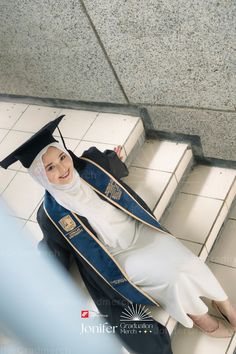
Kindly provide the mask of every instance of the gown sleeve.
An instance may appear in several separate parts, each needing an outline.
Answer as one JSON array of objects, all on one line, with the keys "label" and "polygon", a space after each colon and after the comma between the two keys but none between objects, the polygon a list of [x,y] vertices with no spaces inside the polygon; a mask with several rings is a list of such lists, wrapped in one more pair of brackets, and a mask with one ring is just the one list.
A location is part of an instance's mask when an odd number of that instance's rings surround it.
[{"label": "gown sleeve", "polygon": [[122,162],[120,158],[117,155],[115,151],[107,149],[103,152],[102,152],[94,146],[93,146],[83,152],[82,157],[86,157],[89,158],[100,165],[102,167],[112,174],[115,178],[120,179],[120,178],[128,176],[129,172],[127,167],[124,162]]},{"label": "gown sleeve", "polygon": [[108,160],[109,166],[111,170],[113,175],[116,176],[117,179],[128,176],[129,172],[127,167],[124,162],[122,162],[120,158],[117,155],[115,151],[106,149],[103,153]]}]

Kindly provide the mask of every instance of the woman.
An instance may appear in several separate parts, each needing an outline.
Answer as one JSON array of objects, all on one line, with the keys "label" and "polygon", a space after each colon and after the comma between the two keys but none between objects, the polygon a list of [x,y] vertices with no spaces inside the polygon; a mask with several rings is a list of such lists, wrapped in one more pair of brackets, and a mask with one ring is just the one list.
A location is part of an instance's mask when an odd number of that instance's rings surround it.
[{"label": "woman", "polygon": [[[46,190],[44,201],[39,208],[37,215],[37,219],[43,233],[43,239],[39,244],[39,249],[53,254],[69,271],[72,255],[78,268],[84,283],[99,311],[111,325],[116,327],[115,332],[120,338],[127,350],[139,354],[172,354],[170,337],[166,328],[150,316],[152,331],[147,334],[143,331],[130,334],[122,330],[121,325],[126,324],[125,320],[121,321],[124,311],[131,307],[136,309],[137,304],[153,303],[128,281],[125,278],[123,273],[101,245],[94,240],[98,240],[95,233],[85,217],[79,216],[82,226],[78,224],[73,214],[58,204]],[[12,164],[19,160],[25,168],[29,169],[37,156],[45,147],[56,141],[52,134],[57,127],[60,133],[58,125],[64,116],[60,116],[46,125],[4,159],[0,162],[0,166],[6,169]],[[109,171],[118,180],[123,176],[127,175],[128,171],[126,167],[117,156],[114,151],[108,150],[102,153],[94,147],[82,155],[94,160],[105,170]],[[102,182],[100,187],[104,185],[104,181],[97,177],[94,171],[86,169],[87,162],[75,156],[72,152],[68,150],[76,170],[87,180],[89,179],[93,182]],[[117,199],[117,193],[112,190],[109,182],[109,187],[106,193]],[[144,202],[127,186],[131,195],[135,196],[144,207],[148,209]],[[136,319],[129,319],[127,325],[137,327]],[[52,217],[56,217],[63,213],[62,219],[56,224]],[[79,241],[77,245],[72,244],[77,239],[79,234]],[[56,211],[55,215],[49,215],[52,211]],[[63,144],[65,139],[61,136]]]},{"label": "woman", "polygon": [[[141,287],[154,298],[156,297],[164,309],[186,327],[192,327],[192,320],[206,331],[206,333],[227,336],[227,332],[224,331],[223,325],[209,315],[206,315],[207,307],[197,296],[203,296],[218,300],[218,304],[229,318],[232,318],[233,323],[236,327],[234,312],[225,293],[207,266],[189,250],[182,245],[177,239],[152,229],[141,223],[135,224],[130,216],[121,211],[116,210],[113,206],[100,199],[92,189],[80,179],[79,175],[74,168],[72,159],[66,150],[59,144],[55,143],[48,146],[40,152],[29,169],[29,174],[47,189],[60,204],[87,218],[100,239],[107,247],[116,259],[124,268],[134,283]],[[127,236],[127,230],[124,239],[124,232],[120,228],[120,235],[114,236],[114,226],[110,222],[111,230],[108,225],[101,226],[102,220],[102,215],[116,223],[123,223],[125,230],[130,229],[130,240]],[[133,239],[132,226],[137,228]],[[93,208],[99,211],[96,214],[92,213]],[[35,169],[41,172],[36,174]],[[145,261],[147,256],[150,262]],[[42,178],[46,175],[48,180]],[[69,197],[73,194],[73,200]],[[83,207],[81,202],[83,199]]]},{"label": "woman", "polygon": [[[94,259],[88,259],[93,252],[92,258],[102,251],[103,255],[114,272],[119,271],[124,277],[109,282],[122,294],[129,300],[129,296],[148,304],[154,303],[158,304],[174,318],[183,325],[190,328],[195,324],[207,334],[216,337],[230,337],[236,326],[236,311],[230,303],[226,294],[217,280],[206,264],[155,221],[152,213],[146,204],[126,185],[119,179],[123,176],[116,176],[106,163],[105,154],[100,152],[95,148],[88,149],[79,159],[56,141],[50,142],[42,148],[34,158],[28,169],[31,176],[46,189],[44,205],[44,221],[37,217],[45,236],[45,217],[63,234],[64,238],[74,250],[79,250],[80,254],[84,252],[91,265]],[[213,300],[213,304],[226,315],[232,326],[231,330],[227,324],[215,319],[207,314],[207,307],[198,296],[204,296]],[[91,247],[90,253],[77,244],[85,242],[84,231],[91,236],[89,240]],[[109,279],[108,269],[97,260],[96,266],[100,273]],[[102,178],[110,178],[104,187]]]}]

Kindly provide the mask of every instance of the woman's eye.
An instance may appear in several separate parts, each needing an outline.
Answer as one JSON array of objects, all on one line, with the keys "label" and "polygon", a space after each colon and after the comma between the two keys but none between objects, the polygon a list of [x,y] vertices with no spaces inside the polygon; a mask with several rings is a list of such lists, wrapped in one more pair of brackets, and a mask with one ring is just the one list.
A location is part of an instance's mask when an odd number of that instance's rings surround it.
[{"label": "woman's eye", "polygon": [[61,158],[61,160],[64,160],[66,156],[64,155],[62,155]]},{"label": "woman's eye", "polygon": [[49,168],[48,166],[48,171],[49,171],[53,170],[54,166],[50,166]]}]

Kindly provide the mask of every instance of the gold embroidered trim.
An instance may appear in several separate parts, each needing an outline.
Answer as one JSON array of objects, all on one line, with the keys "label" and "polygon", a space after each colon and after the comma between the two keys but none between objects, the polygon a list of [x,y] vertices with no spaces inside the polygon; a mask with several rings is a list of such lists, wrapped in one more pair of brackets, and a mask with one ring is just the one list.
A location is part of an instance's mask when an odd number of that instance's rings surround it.
[{"label": "gold embroidered trim", "polygon": [[120,270],[122,274],[124,274],[125,277],[129,283],[133,286],[140,292],[148,298],[158,306],[160,306],[160,304],[154,300],[147,294],[141,289],[132,282],[127,274],[117,262],[115,258],[109,252],[99,239],[96,238],[93,234],[83,223],[78,216],[78,215],[72,212],[72,213],[74,216],[82,225],[91,236],[103,249],[114,262]]},{"label": "gold embroidered trim", "polygon": [[[50,220],[62,235],[66,240],[81,257],[85,260],[104,281],[115,291],[122,297],[126,299],[128,302],[132,304],[133,302],[127,298],[113,287],[112,286],[96,269],[77,249],[64,235],[60,229],[57,225],[52,219],[48,213],[46,209],[44,203],[43,206],[46,214]],[[113,259],[113,258],[105,248],[100,242],[83,223],[76,214],[72,213],[81,223],[88,232],[95,240],[96,242],[100,244],[107,254]],[[136,289],[142,293],[148,298],[156,305],[160,308],[160,304],[147,295],[140,289],[128,279],[127,279]],[[118,267],[124,275],[125,272],[123,272],[119,265],[117,265]],[[117,264],[116,260],[113,261]]]},{"label": "gold embroidered trim", "polygon": [[[148,223],[139,218],[130,212],[111,199],[109,198],[86,181],[81,177],[85,183],[86,183],[92,188],[105,198],[124,211],[136,219],[149,226],[163,233],[172,236],[173,238],[177,238],[176,237],[169,233],[156,227],[155,226]],[[136,202],[137,202],[140,207],[144,210],[156,221],[158,221],[145,209],[140,204],[125,188],[125,187],[120,184],[119,181],[114,178],[110,173],[105,170],[100,166],[88,158],[80,157],[80,158],[88,161],[94,164],[95,165],[108,175],[109,175],[110,178],[115,180],[115,181],[131,198]]]}]

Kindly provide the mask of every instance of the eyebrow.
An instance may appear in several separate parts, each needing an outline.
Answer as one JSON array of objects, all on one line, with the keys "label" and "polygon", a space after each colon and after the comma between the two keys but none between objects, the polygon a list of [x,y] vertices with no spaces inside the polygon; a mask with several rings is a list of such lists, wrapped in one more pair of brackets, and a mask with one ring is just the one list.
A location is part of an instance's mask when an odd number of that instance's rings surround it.
[{"label": "eyebrow", "polygon": [[[52,165],[52,161],[51,163],[47,164],[45,167],[45,169]],[[65,153],[63,152],[61,152],[58,157],[59,158]]]}]

